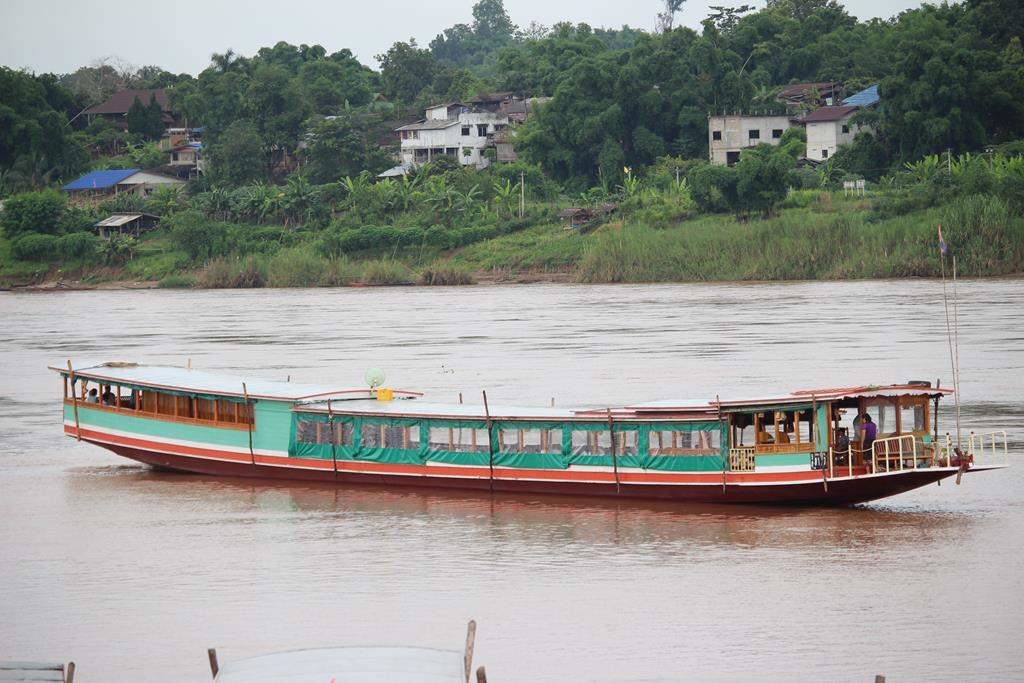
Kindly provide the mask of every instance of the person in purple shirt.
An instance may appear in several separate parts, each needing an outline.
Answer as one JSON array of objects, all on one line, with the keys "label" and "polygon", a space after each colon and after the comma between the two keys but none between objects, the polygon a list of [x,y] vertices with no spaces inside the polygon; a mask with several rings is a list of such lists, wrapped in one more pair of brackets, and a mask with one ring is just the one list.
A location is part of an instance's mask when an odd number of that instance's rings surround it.
[{"label": "person in purple shirt", "polygon": [[873,421],[870,415],[866,413],[862,415],[861,429],[861,433],[863,440],[862,450],[867,457],[870,454],[873,443],[877,436],[877,426]]}]

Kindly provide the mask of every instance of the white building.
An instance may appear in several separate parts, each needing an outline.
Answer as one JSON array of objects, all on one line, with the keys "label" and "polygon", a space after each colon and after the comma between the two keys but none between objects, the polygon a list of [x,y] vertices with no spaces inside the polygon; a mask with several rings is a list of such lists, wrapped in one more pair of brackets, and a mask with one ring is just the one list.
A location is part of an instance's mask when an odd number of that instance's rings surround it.
[{"label": "white building", "polygon": [[778,145],[784,132],[793,125],[789,115],[734,115],[732,116],[710,116],[708,125],[709,145],[709,158],[711,163],[719,165],[734,165],[739,161],[740,153],[743,149],[754,147],[763,143]]},{"label": "white building", "polygon": [[807,147],[807,159],[818,161],[827,160],[835,154],[839,146],[852,142],[856,135],[862,131],[871,131],[871,127],[852,124],[850,119],[860,107],[847,105],[820,108],[804,117],[803,121],[806,127]]},{"label": "white building", "polygon": [[425,120],[398,128],[401,144],[402,165],[407,167],[427,163],[440,156],[446,155],[458,159],[462,165],[483,169],[491,162],[484,154],[484,150],[491,145],[494,134],[507,129],[509,125],[509,115],[498,112],[478,111],[460,103],[450,103],[427,108]]}]

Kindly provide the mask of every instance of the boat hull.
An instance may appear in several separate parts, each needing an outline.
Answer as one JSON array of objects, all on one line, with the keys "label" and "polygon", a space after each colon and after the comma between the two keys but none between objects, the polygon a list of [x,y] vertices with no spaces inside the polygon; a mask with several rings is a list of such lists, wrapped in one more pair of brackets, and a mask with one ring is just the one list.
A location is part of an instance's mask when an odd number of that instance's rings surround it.
[{"label": "boat hull", "polygon": [[933,483],[956,474],[957,468],[936,468],[828,479],[816,472],[814,480],[788,481],[748,474],[741,477],[731,473],[704,475],[677,482],[639,481],[627,474],[622,475],[618,484],[613,481],[594,481],[595,473],[589,473],[586,480],[533,478],[528,473],[497,469],[492,478],[488,470],[468,472],[442,468],[436,473],[419,471],[387,472],[371,463],[354,463],[350,461],[327,461],[324,467],[292,466],[279,462],[270,463],[262,456],[220,458],[166,452],[82,438],[126,458],[164,469],[196,474],[281,480],[328,482],[343,484],[367,484],[392,487],[411,486],[427,488],[609,497],[703,503],[822,505],[849,505],[889,497]]}]

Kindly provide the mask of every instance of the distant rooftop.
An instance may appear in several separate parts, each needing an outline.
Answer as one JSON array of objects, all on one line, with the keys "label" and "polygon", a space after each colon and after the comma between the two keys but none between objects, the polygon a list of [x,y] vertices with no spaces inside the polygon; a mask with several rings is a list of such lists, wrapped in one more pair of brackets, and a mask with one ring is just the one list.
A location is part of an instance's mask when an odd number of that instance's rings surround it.
[{"label": "distant rooftop", "polygon": [[115,186],[124,180],[140,171],[138,168],[126,169],[100,170],[88,173],[71,182],[64,185],[62,189],[66,191],[71,191],[97,189],[107,189]]},{"label": "distant rooftop", "polygon": [[865,89],[858,92],[843,100],[843,105],[862,107],[870,106],[879,102],[880,98],[878,90],[879,84],[874,84]]},{"label": "distant rooftop", "polygon": [[855,112],[858,108],[857,106],[832,106],[828,107],[822,107],[810,113],[802,119],[804,123],[814,123],[838,121]]},{"label": "distant rooftop", "polygon": [[164,112],[170,112],[170,105],[164,88],[159,89],[125,90],[116,93],[104,102],[88,109],[83,113],[87,115],[110,114],[127,114],[137,97],[143,105],[149,105],[150,99],[154,97]]}]

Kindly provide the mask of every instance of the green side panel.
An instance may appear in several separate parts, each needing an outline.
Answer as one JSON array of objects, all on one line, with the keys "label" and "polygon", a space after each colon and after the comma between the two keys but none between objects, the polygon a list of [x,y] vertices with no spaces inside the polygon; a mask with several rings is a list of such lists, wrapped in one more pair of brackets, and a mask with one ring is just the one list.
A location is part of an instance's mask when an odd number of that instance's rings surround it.
[{"label": "green side panel", "polygon": [[826,403],[817,405],[817,413],[815,417],[815,447],[817,451],[822,452],[827,451],[829,447],[828,440],[828,434],[831,409],[831,404]]},{"label": "green side panel", "polygon": [[723,471],[726,460],[722,455],[698,455],[694,456],[652,456],[645,459],[643,468],[651,470],[678,472],[699,471]]},{"label": "green side panel", "polygon": [[339,453],[338,459],[347,459],[394,464],[412,464],[419,465],[424,464],[424,459],[418,450],[409,450],[394,448],[360,448],[350,455]]},{"label": "green side panel", "polygon": [[253,405],[255,421],[253,432],[253,446],[255,450],[265,450],[288,451],[292,426],[291,403],[279,401],[268,401],[254,400]]},{"label": "green side panel", "polygon": [[800,454],[755,455],[755,467],[761,467],[803,465],[809,466],[810,462],[810,452],[806,453]]},{"label": "green side panel", "polygon": [[518,453],[501,453],[495,455],[495,466],[535,469],[565,469],[567,465],[564,456],[560,454]]},{"label": "green side panel", "polygon": [[[85,428],[91,425],[98,427],[132,433],[141,436],[151,436],[225,446],[248,447],[248,431],[240,429],[229,429],[156,419],[102,410],[93,410],[80,403],[78,412],[80,424]],[[74,411],[72,406],[66,404],[64,412],[66,420],[74,421]],[[287,427],[281,437],[287,446]]]}]

